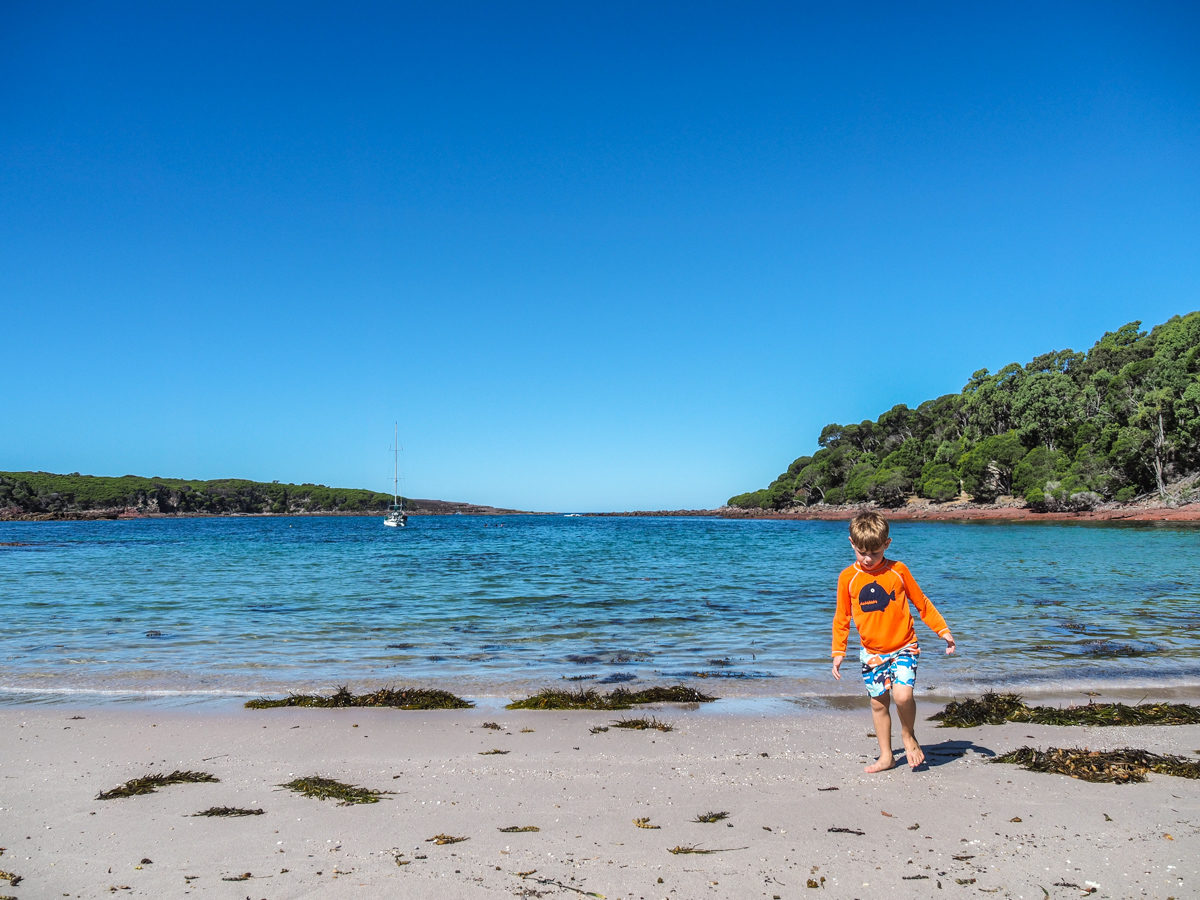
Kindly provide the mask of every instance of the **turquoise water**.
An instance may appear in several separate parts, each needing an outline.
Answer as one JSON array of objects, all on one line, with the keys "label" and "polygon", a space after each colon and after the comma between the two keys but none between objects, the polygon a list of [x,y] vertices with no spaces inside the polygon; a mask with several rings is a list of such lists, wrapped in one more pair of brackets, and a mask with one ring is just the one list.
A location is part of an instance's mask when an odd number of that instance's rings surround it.
[{"label": "turquoise water", "polygon": [[[837,684],[829,676],[830,621],[837,573],[852,560],[844,523],[667,518],[413,517],[407,530],[385,529],[377,517],[237,518],[0,524],[0,695],[8,699],[178,696],[198,698],[408,684],[449,685],[469,696],[504,696],[547,685],[687,682],[723,696],[817,696],[861,693],[853,677]],[[953,627],[961,653],[945,658],[940,640],[918,623],[924,650],[918,684],[942,692],[977,692],[989,688],[1078,692],[1093,687],[1168,687],[1196,685],[1200,669],[1200,528],[897,522],[890,556],[904,560]]]}]

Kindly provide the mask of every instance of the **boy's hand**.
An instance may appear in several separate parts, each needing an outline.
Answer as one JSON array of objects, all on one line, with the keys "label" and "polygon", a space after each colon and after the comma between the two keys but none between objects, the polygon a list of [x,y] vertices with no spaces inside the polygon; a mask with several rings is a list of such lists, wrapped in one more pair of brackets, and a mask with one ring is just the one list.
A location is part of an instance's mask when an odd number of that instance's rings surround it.
[{"label": "boy's hand", "polygon": [[837,656],[833,658],[832,671],[833,676],[836,680],[840,680],[841,676],[840,673],[840,667],[844,659],[844,656]]},{"label": "boy's hand", "polygon": [[947,646],[945,652],[948,655],[954,654],[956,649],[956,643],[952,634],[948,630],[943,636]]}]

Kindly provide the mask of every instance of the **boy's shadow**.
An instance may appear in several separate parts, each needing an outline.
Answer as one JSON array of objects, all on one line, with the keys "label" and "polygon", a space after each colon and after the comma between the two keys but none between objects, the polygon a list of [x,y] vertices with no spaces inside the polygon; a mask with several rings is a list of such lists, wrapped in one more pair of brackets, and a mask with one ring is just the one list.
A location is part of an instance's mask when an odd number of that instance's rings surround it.
[{"label": "boy's shadow", "polygon": [[[936,744],[924,745],[925,761],[917,769],[941,766],[960,758],[970,752],[987,757],[993,757],[997,754],[992,750],[976,744],[969,740],[946,740]],[[902,747],[896,756],[906,756],[905,751]]]}]

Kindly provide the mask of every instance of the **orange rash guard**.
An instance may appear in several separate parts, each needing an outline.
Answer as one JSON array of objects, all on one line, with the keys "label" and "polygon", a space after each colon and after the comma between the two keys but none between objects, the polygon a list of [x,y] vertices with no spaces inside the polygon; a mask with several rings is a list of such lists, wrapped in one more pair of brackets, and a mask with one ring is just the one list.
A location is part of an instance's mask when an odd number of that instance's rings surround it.
[{"label": "orange rash guard", "polygon": [[833,656],[845,656],[850,624],[853,620],[863,646],[870,654],[884,654],[893,652],[915,642],[916,638],[909,600],[915,605],[923,622],[940,635],[949,631],[948,625],[930,600],[926,597],[905,565],[901,562],[885,559],[876,570],[866,571],[853,564],[842,571],[838,580],[836,613],[833,620],[832,645]]}]

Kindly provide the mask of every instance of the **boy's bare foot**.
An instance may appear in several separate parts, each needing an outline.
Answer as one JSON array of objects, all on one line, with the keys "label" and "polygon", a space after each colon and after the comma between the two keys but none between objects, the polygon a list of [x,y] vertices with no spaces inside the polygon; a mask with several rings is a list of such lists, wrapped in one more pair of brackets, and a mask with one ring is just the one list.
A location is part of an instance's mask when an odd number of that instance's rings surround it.
[{"label": "boy's bare foot", "polygon": [[870,765],[864,768],[864,773],[873,774],[891,769],[895,764],[894,757],[890,756],[881,757]]},{"label": "boy's bare foot", "polygon": [[915,769],[925,763],[925,755],[922,748],[915,741],[910,745],[906,743],[905,748],[907,761],[911,769]]}]

